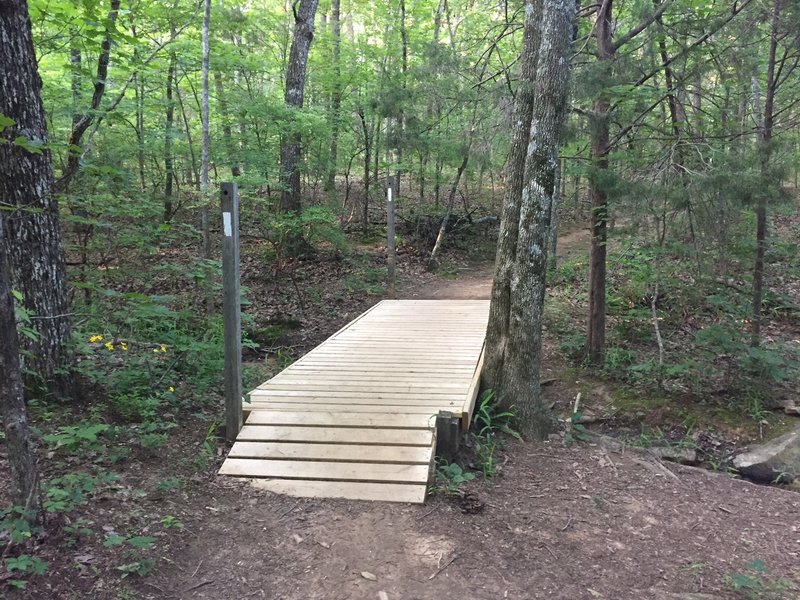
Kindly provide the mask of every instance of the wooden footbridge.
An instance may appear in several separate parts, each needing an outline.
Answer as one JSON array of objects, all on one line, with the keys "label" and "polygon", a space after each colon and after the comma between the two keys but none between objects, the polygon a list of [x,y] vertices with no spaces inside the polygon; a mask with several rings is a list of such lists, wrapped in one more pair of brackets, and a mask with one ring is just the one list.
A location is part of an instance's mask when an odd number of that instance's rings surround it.
[{"label": "wooden footbridge", "polygon": [[386,300],[374,306],[275,377],[251,391],[244,407],[247,418],[219,474],[249,478],[257,486],[281,494],[305,497],[328,497],[422,503],[433,471],[438,422],[439,436],[452,436],[454,427],[467,428],[476,399],[489,302],[481,300]]}]

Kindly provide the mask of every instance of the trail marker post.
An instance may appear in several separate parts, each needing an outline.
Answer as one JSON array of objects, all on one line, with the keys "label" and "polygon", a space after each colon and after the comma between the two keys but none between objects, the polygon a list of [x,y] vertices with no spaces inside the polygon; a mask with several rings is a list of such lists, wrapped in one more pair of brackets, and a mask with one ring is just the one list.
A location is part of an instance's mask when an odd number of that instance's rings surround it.
[{"label": "trail marker post", "polygon": [[228,441],[234,442],[242,426],[242,370],[240,275],[239,220],[238,188],[236,183],[222,183],[220,192],[223,229],[222,245],[224,336],[224,372],[226,437]]},{"label": "trail marker post", "polygon": [[387,264],[388,294],[389,298],[395,298],[395,281],[396,259],[395,222],[395,178],[389,175],[387,178]]}]

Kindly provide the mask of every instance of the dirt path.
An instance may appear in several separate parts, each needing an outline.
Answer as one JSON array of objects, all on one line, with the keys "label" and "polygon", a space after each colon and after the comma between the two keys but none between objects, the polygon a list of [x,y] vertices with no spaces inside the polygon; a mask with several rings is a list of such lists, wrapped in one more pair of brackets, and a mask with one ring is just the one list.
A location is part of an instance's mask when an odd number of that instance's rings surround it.
[{"label": "dirt path", "polygon": [[[182,516],[190,533],[175,543],[162,567],[138,586],[143,598],[248,598],[352,600],[547,598],[570,600],[671,600],[741,598],[732,588],[734,577],[746,577],[766,599],[797,599],[800,592],[780,589],[800,581],[800,494],[758,486],[699,470],[667,465],[631,452],[616,452],[593,445],[514,443],[507,449],[499,476],[468,487],[479,500],[477,510],[464,513],[459,498],[437,493],[425,506],[289,498],[268,494],[228,480],[212,478],[198,487],[191,514]],[[400,282],[400,298],[489,298],[492,268],[488,263],[455,280],[419,273]],[[564,259],[586,251],[588,232],[581,229],[562,238],[559,253]],[[762,561],[769,573],[762,576],[747,569],[755,561]],[[546,393],[561,394],[554,385]]]},{"label": "dirt path", "polygon": [[[800,581],[800,495],[755,485],[694,469],[667,467],[629,452],[619,454],[599,447],[515,443],[510,449],[501,476],[470,488],[483,502],[478,514],[464,514],[455,501],[438,495],[422,506],[326,500],[300,500],[272,495],[221,479],[207,482],[191,516],[183,516],[189,534],[171,549],[169,561],[137,587],[144,598],[181,598],[238,599],[243,598],[355,600],[531,598],[645,600],[736,598],[727,582],[734,574],[749,575],[746,565],[760,559],[770,571],[762,586]],[[797,598],[800,592],[787,591],[763,598]]]},{"label": "dirt path", "polygon": [[[419,272],[404,274],[401,269],[398,289],[398,297],[408,299],[490,299],[494,264],[488,261],[464,269],[456,279],[450,279],[424,272]],[[575,229],[560,236],[557,248],[557,255],[559,260],[573,259],[580,256],[587,255],[590,237],[589,229]]]}]

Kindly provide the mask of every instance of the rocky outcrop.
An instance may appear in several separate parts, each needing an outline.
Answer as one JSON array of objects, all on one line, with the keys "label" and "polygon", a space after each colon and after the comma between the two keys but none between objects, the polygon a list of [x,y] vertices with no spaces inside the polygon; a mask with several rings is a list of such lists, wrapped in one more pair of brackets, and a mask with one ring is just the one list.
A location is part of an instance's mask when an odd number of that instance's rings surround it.
[{"label": "rocky outcrop", "polygon": [[784,483],[791,482],[800,476],[800,426],[795,429],[765,444],[753,447],[747,452],[736,456],[733,461],[734,466],[743,476],[756,481],[768,483],[778,481]]}]

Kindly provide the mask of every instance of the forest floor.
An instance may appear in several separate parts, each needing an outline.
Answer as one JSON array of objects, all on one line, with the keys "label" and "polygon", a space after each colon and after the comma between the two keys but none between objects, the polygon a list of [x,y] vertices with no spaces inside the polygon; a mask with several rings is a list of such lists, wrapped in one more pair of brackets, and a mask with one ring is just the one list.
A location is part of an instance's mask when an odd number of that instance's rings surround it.
[{"label": "forest floor", "polygon": [[[187,414],[164,450],[148,460],[127,462],[118,483],[95,497],[85,512],[88,521],[108,533],[151,535],[159,541],[146,555],[155,561],[147,574],[122,578],[116,565],[137,564],[136,552],[119,547],[101,549],[78,540],[67,547],[67,528],[43,542],[40,553],[51,565],[45,576],[31,579],[27,591],[8,592],[9,598],[276,599],[366,600],[550,598],[569,600],[672,600],[746,598],[797,599],[800,592],[800,496],[795,491],[751,484],[719,473],[662,462],[638,449],[605,442],[599,438],[566,446],[560,439],[539,443],[508,440],[499,458],[496,476],[468,482],[456,495],[438,491],[423,505],[289,498],[253,489],[249,485],[215,476],[225,449],[199,467],[196,457],[205,435],[203,422]],[[446,276],[431,275],[408,261],[400,261],[399,298],[489,298],[492,264],[483,262],[451,262]],[[563,364],[547,339],[544,353],[550,357],[542,377],[558,379],[544,391],[557,412],[569,411],[576,393],[589,387],[594,397],[614,396],[614,390],[600,381],[590,381]],[[560,255],[585,252],[589,232],[578,230],[561,239]],[[179,475],[186,481],[178,489],[160,489],[159,483]],[[371,297],[345,311],[356,314],[379,297]],[[306,311],[308,323],[325,318]]]}]

